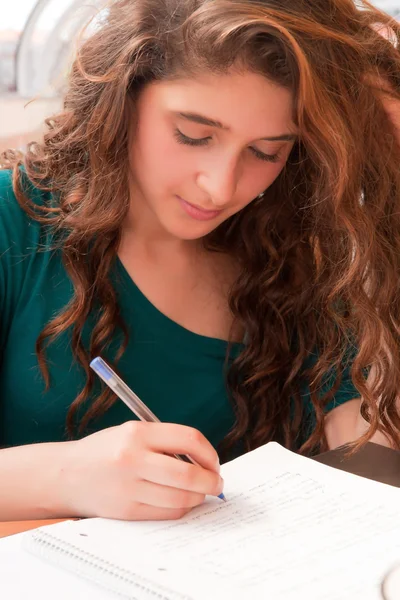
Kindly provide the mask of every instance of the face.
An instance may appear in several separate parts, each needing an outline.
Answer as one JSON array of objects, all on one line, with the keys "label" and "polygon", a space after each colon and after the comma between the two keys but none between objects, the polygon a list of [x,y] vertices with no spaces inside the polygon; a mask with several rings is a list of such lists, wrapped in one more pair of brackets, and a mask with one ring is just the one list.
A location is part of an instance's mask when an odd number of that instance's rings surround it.
[{"label": "face", "polygon": [[141,93],[136,107],[137,123],[131,135],[130,148],[130,164],[132,176],[131,213],[136,220],[145,216],[170,236],[183,240],[195,240],[207,235],[224,221],[245,207],[270,186],[284,167],[295,139],[295,128],[292,118],[292,95],[288,90],[270,82],[263,76],[249,72],[243,73],[234,72],[221,76],[206,74],[198,78],[158,82],[148,85]]}]

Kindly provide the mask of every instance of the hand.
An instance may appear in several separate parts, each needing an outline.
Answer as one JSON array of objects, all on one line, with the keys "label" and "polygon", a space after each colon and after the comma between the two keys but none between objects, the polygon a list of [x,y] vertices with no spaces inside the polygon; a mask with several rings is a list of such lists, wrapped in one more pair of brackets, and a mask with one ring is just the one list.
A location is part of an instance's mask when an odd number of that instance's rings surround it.
[{"label": "hand", "polygon": [[[91,517],[95,516],[127,520],[154,520],[179,518],[204,501],[206,495],[219,495],[223,488],[223,482],[219,475],[219,462],[217,452],[201,433],[195,429],[181,425],[161,423],[130,422],[98,432],[80,440],[67,443],[67,462],[64,472],[62,495],[69,514]],[[189,454],[200,466],[178,460],[171,454]]]}]

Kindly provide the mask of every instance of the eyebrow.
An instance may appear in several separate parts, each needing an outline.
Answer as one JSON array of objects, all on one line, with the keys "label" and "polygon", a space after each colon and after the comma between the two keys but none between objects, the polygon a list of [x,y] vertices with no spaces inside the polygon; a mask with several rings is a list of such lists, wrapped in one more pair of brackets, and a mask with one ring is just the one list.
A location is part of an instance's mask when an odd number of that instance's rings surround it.
[{"label": "eyebrow", "polygon": [[[229,130],[229,127],[223,124],[219,121],[212,119],[196,113],[188,112],[178,112],[177,116],[189,121],[208,126],[213,127],[224,130]],[[287,133],[282,135],[260,138],[260,141],[293,141],[298,137],[294,134]]]}]

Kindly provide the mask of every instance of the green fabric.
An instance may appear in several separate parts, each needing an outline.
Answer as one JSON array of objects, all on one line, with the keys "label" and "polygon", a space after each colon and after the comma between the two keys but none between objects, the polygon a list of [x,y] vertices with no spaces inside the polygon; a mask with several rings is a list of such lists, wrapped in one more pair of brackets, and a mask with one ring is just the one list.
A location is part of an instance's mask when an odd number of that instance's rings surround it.
[{"label": "green fabric", "polygon": [[[46,393],[35,353],[35,342],[42,329],[71,299],[72,285],[63,267],[60,250],[54,250],[54,242],[49,229],[30,219],[19,206],[12,191],[10,171],[0,171],[0,294],[1,312],[0,337],[0,446],[12,446],[45,441],[67,440],[65,426],[68,409],[85,382],[84,373],[73,359],[69,344],[70,332],[65,333],[49,346],[47,352],[51,381],[51,388]],[[119,364],[119,371],[126,382],[162,421],[191,425],[201,430],[214,446],[218,445],[233,426],[234,416],[225,387],[223,371],[227,345],[225,341],[209,338],[192,333],[164,316],[147,300],[118,260],[111,276],[117,293],[122,316],[130,333],[129,345]],[[134,417],[121,401],[117,401],[105,414],[92,423],[87,433],[122,423]],[[358,395],[349,381],[345,381],[335,398],[336,406]],[[29,195],[38,203],[43,203],[46,195],[32,188]],[[83,337],[86,348],[93,324],[88,320]],[[303,400],[309,404],[307,392]]]},{"label": "green fabric", "polygon": [[[342,367],[343,370],[340,385],[327,404],[325,408],[325,414],[349,400],[356,398],[360,396],[352,381],[351,374],[351,367],[352,361],[356,354],[356,348],[348,346]],[[316,418],[314,408],[310,400],[305,405],[305,409],[303,417],[303,424],[302,431],[299,438],[299,445],[306,441],[312,433],[316,424]],[[336,370],[332,368],[329,372],[325,374],[318,397],[323,398],[325,394],[332,393],[335,387],[337,374]],[[303,372],[307,371],[315,365],[318,359],[318,353],[315,351],[309,353],[308,357],[303,365]],[[305,381],[301,387],[301,394],[302,398],[310,398],[310,392],[308,384]]]}]

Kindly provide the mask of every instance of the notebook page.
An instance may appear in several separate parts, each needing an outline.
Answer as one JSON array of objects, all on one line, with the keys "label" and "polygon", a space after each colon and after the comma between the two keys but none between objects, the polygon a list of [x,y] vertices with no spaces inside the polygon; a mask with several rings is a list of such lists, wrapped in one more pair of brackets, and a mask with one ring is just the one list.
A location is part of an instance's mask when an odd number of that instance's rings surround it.
[{"label": "notebook page", "polygon": [[379,585],[384,574],[400,557],[400,517],[399,510],[400,490],[341,472],[295,455],[274,444],[268,445],[222,467],[228,504],[212,499],[180,521],[155,523],[128,523],[98,519],[62,524],[47,528],[63,539],[101,555],[103,559],[128,570],[140,564],[141,571],[150,579],[193,600],[215,597],[223,598],[266,597],[289,600],[305,596],[310,600],[329,600],[362,598],[366,600],[380,599]]},{"label": "notebook page", "polygon": [[0,539],[0,597],[4,600],[29,600],[33,598],[43,600],[69,600],[73,599],[96,600],[110,600],[110,597],[105,590],[101,589],[89,581],[82,581],[68,572],[55,567],[23,551],[21,547],[21,542],[26,533],[21,533]]}]

